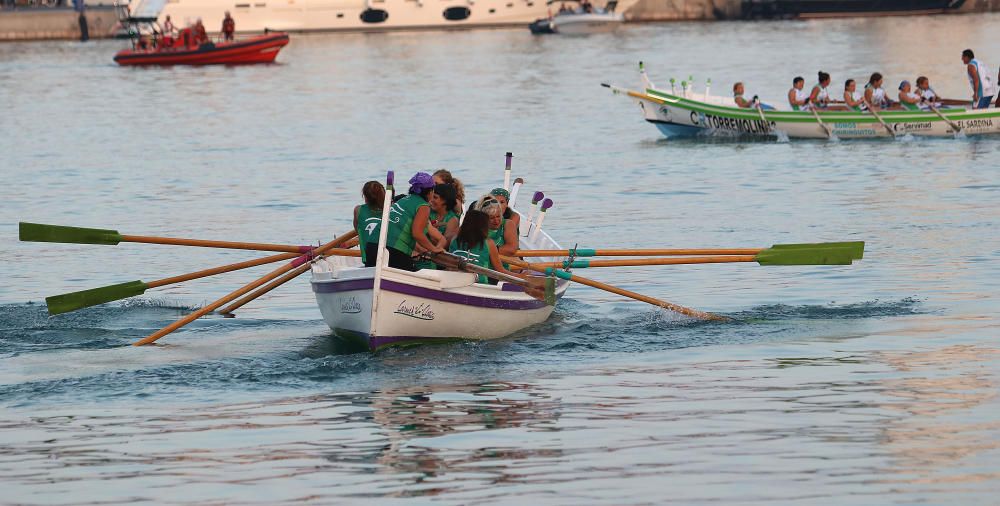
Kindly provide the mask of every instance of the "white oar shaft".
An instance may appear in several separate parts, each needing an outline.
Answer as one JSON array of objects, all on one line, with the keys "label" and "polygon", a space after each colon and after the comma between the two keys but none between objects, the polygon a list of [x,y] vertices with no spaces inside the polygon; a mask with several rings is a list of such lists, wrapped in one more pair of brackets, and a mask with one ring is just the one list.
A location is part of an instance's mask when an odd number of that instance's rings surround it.
[{"label": "white oar shaft", "polygon": [[389,215],[390,209],[393,204],[394,190],[394,173],[390,170],[387,175],[387,183],[382,212],[373,285],[371,318],[370,323],[369,335],[374,338],[377,334],[377,315],[379,304],[381,279],[384,266],[387,262],[389,253],[386,247],[389,224]]}]

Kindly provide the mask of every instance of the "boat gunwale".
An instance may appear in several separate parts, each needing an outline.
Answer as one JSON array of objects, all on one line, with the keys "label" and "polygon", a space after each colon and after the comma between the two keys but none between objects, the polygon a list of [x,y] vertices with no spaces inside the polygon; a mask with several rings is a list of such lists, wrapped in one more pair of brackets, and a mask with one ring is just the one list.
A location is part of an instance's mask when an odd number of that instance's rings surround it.
[{"label": "boat gunwale", "polygon": [[[748,109],[712,104],[693,99],[681,97],[653,88],[647,88],[645,93],[634,92],[633,97],[701,113],[713,114],[720,117],[760,121],[760,114],[757,109]],[[880,111],[879,116],[888,123],[937,122],[945,121],[931,111],[898,110],[896,111]],[[939,109],[942,114],[951,120],[968,120],[1000,118],[1000,109]],[[832,122],[879,123],[878,118],[869,113],[856,111],[817,111],[820,116]],[[810,111],[789,111],[763,110],[764,115],[767,120],[778,122],[816,123]]]}]

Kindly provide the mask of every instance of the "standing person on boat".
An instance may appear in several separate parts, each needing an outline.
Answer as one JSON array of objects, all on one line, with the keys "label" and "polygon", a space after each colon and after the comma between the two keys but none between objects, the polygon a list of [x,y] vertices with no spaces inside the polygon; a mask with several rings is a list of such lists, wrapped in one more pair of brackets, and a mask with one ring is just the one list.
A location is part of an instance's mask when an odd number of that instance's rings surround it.
[{"label": "standing person on boat", "polygon": [[231,16],[229,11],[225,11],[225,16],[222,22],[222,27],[221,31],[224,39],[224,41],[234,41],[235,25],[235,21]]},{"label": "standing person on boat", "polygon": [[976,59],[972,49],[965,49],[962,53],[962,60],[966,67],[966,72],[973,92],[972,103],[972,109],[978,109],[989,108],[995,92],[993,80],[991,73],[986,65],[982,62]]},{"label": "standing person on boat", "polygon": [[828,87],[831,81],[831,76],[827,73],[819,70],[818,75],[818,83],[812,89],[809,98],[809,103],[813,108],[824,109],[828,107],[830,102],[830,97],[828,91]]},{"label": "standing person on boat", "polygon": [[793,86],[788,93],[788,101],[794,111],[805,111],[809,110],[809,95],[803,90],[804,86],[804,78],[800,76],[793,78]]},{"label": "standing person on boat", "polygon": [[366,267],[374,267],[376,262],[378,242],[382,212],[385,196],[385,189],[379,181],[368,181],[363,185],[362,192],[365,203],[354,208],[354,227],[358,235],[362,261]]},{"label": "standing person on boat", "polygon": [[444,244],[434,244],[427,236],[430,211],[428,199],[434,188],[433,178],[428,173],[418,172],[409,181],[410,187],[408,193],[391,204],[390,210],[386,244],[389,254],[389,266],[410,271],[416,270],[412,255],[417,244],[425,251],[436,253],[444,251]]},{"label": "standing person on boat", "polygon": [[193,46],[199,46],[209,41],[206,30],[204,26],[201,18],[198,18],[194,26],[193,31]]},{"label": "standing person on boat", "polygon": [[733,86],[734,101],[739,108],[752,108],[752,102],[744,98],[745,89],[744,88],[744,84],[741,82],[736,82]]},{"label": "standing person on boat", "polygon": [[887,108],[891,106],[891,102],[886,95],[884,90],[882,89],[883,77],[880,73],[876,72],[871,75],[868,83],[865,87],[864,98],[869,109],[878,110]]},{"label": "standing person on boat", "polygon": [[[470,210],[467,214],[456,237],[450,244],[449,251],[468,260],[472,264],[498,271],[505,274],[518,276],[507,270],[500,260],[500,253],[494,241],[489,238],[490,230],[490,217],[485,213],[478,210]],[[477,282],[485,284],[491,281],[484,275],[480,274]]]},{"label": "standing person on boat", "polygon": [[464,186],[460,180],[453,177],[449,171],[444,169],[439,169],[433,175],[435,184],[449,184],[455,187],[455,196],[456,202],[455,206],[452,210],[456,215],[461,216],[463,211],[464,201]]},{"label": "standing person on boat", "polygon": [[165,36],[172,36],[176,29],[174,24],[171,19],[170,15],[167,15],[162,26],[163,34]]},{"label": "standing person on boat", "polygon": [[900,105],[905,109],[910,110],[916,110],[927,109],[923,99],[920,95],[912,91],[911,85],[909,81],[905,80],[900,83],[898,96]]},{"label": "standing person on boat", "polygon": [[859,111],[863,111],[867,110],[867,105],[862,94],[857,91],[855,79],[849,79],[845,82],[844,91],[844,101],[846,105],[850,110]]},{"label": "standing person on boat", "polygon": [[509,192],[503,188],[495,188],[490,192],[490,196],[499,203],[501,220],[497,227],[493,227],[491,221],[491,228],[496,230],[492,233],[497,237],[493,237],[503,255],[511,255],[519,249],[519,235],[520,215],[516,213],[508,207],[509,199]]}]

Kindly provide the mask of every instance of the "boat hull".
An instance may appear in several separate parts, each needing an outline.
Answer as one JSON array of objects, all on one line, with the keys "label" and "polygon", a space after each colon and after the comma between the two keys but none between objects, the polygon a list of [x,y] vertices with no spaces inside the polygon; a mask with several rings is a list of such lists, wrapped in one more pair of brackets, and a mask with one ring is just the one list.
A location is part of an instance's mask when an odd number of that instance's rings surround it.
[{"label": "boat hull", "polygon": [[614,31],[623,23],[623,16],[620,14],[571,14],[569,15],[558,15],[553,19],[552,24],[556,33],[567,35],[585,35],[595,33],[602,33]]},{"label": "boat hull", "polygon": [[[233,3],[216,0],[182,0],[168,2],[159,14],[160,23],[169,14],[175,23],[183,25],[200,18],[210,30],[220,26],[225,12],[230,11],[236,22],[236,28],[239,33],[258,33],[268,30],[287,32],[341,31],[354,32],[374,32],[404,30],[437,30],[483,28],[522,27],[537,19],[549,16],[549,7],[544,0],[387,0],[376,2],[361,0],[318,0],[307,2],[261,2]],[[625,0],[618,5],[623,11],[639,0]]]},{"label": "boat hull", "polygon": [[[667,138],[712,134],[799,138],[804,139],[828,139],[827,132],[812,113],[807,111],[786,111],[743,109],[681,97],[650,88],[643,92],[627,92],[639,105],[645,120],[654,125]],[[883,138],[904,135],[935,137],[952,137],[956,134],[951,123],[959,127],[964,135],[1000,134],[1000,109],[938,109],[949,121],[944,120],[932,111],[882,111],[877,114],[887,125],[882,125],[874,114],[865,112],[843,111],[827,111],[817,112],[820,118],[838,139]]]},{"label": "boat hull", "polygon": [[289,43],[289,35],[282,33],[275,33],[234,42],[216,44],[212,46],[204,46],[197,48],[167,49],[150,51],[136,50],[123,50],[116,54],[114,59],[120,66],[166,65],[211,65],[224,64],[233,65],[267,63],[273,63],[280,49]]},{"label": "boat hull", "polygon": [[[464,340],[487,340],[505,337],[548,319],[555,307],[528,295],[518,286],[501,282],[497,286],[477,283],[475,274],[436,270],[406,271],[387,267],[383,268],[375,325],[376,332],[372,332],[374,269],[361,266],[357,258],[338,257],[316,262],[313,266],[311,285],[324,320],[337,336],[358,343],[372,351],[391,347]],[[538,232],[534,239],[522,238],[523,247],[559,249],[545,232]],[[555,288],[556,301],[560,300],[568,288],[569,282],[558,279]]]}]

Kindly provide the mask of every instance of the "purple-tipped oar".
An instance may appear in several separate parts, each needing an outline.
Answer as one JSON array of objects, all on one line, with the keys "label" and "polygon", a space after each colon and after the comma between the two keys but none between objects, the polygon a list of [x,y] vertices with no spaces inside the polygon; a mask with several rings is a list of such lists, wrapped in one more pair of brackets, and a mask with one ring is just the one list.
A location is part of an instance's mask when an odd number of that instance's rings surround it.
[{"label": "purple-tipped oar", "polygon": [[526,237],[530,234],[532,223],[536,216],[538,203],[544,199],[544,193],[540,191],[536,191],[532,197],[531,206],[527,216],[527,219],[521,223],[526,226],[526,229],[523,236]]},{"label": "purple-tipped oar", "polygon": [[547,210],[553,206],[553,202],[552,199],[546,198],[542,203],[539,217],[537,222],[535,226],[533,234],[537,235],[540,231],[546,215]]},{"label": "purple-tipped oar", "polygon": [[512,152],[507,152],[506,155],[505,165],[504,184],[503,189],[510,191],[511,166],[513,157]]},{"label": "purple-tipped oar", "polygon": [[515,204],[519,191],[525,181],[519,177],[514,180],[513,186],[510,193],[510,197],[508,203],[508,208],[514,208]]}]

